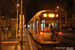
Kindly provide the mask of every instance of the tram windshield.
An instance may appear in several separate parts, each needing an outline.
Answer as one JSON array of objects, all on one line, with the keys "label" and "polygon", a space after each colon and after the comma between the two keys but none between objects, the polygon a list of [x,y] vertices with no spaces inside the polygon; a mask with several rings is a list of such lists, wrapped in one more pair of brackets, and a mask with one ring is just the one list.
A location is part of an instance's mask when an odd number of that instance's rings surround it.
[{"label": "tram windshield", "polygon": [[43,31],[47,32],[48,31],[57,31],[58,28],[57,23],[44,23],[43,27],[44,25]]}]

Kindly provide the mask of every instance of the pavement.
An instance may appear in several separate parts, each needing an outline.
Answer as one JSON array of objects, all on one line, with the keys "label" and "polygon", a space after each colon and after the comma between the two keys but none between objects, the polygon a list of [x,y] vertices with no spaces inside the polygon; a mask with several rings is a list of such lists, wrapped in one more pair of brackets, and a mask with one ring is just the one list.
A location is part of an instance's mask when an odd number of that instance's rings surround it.
[{"label": "pavement", "polygon": [[[23,41],[21,45],[20,41],[17,39],[19,38],[11,37],[8,39],[2,41],[2,50],[38,50],[33,41],[32,41],[30,36],[26,30],[25,33],[23,35]],[[70,45],[73,47],[75,47],[75,34],[66,33],[62,33],[61,37],[62,35],[61,41]]]},{"label": "pavement", "polygon": [[37,50],[37,49],[33,43],[34,42],[30,42],[32,41],[29,37],[28,31],[27,33],[26,31],[23,35],[23,40],[21,44],[20,41],[17,39],[19,38],[11,37],[8,39],[2,41],[2,50]]},{"label": "pavement", "polygon": [[61,41],[72,46],[73,47],[75,47],[75,34],[67,33],[62,33],[61,37],[62,35]]}]

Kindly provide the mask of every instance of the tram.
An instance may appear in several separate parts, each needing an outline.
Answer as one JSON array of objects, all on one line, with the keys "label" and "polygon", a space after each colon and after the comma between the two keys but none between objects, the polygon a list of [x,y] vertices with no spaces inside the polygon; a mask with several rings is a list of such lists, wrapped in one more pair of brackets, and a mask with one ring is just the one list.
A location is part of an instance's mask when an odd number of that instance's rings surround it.
[{"label": "tram", "polygon": [[31,18],[31,20],[27,23],[29,24],[29,28],[28,29],[31,34],[36,41],[42,44],[56,44],[61,43],[61,34],[62,34],[60,30],[60,19],[58,13],[58,11],[56,10],[42,10],[38,12]]}]

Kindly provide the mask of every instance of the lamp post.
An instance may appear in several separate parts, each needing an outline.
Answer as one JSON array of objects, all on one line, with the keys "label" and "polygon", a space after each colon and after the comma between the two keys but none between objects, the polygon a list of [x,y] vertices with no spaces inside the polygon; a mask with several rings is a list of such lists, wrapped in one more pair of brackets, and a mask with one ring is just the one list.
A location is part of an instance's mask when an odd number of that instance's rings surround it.
[{"label": "lamp post", "polygon": [[23,38],[23,0],[21,0],[21,27],[20,34],[21,32],[20,37],[20,41],[22,44]]},{"label": "lamp post", "polygon": [[[1,50],[1,22],[0,22],[0,50]],[[1,21],[1,15],[0,15],[0,21]],[[1,11],[1,8],[0,11]],[[1,14],[1,13],[0,14]]]},{"label": "lamp post", "polygon": [[1,50],[2,46],[2,44],[1,46],[2,42],[1,38],[2,40],[1,35],[1,4],[0,7],[0,50]]},{"label": "lamp post", "polygon": [[62,28],[61,19],[61,15],[60,17],[61,11],[59,7],[59,6],[55,7],[57,8],[60,19],[60,32]]},{"label": "lamp post", "polygon": [[18,4],[19,0],[17,0],[17,15],[16,26],[17,26],[16,29],[16,37],[17,39],[18,27],[18,12],[19,2]]}]

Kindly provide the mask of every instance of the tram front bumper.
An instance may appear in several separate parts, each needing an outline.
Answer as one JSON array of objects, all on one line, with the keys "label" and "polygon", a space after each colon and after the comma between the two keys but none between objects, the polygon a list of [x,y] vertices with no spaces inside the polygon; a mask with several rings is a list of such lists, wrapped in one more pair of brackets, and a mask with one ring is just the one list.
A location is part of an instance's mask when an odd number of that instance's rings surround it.
[{"label": "tram front bumper", "polygon": [[51,41],[43,41],[39,43],[44,44],[58,44],[62,42],[59,41],[55,41],[57,42]]}]

